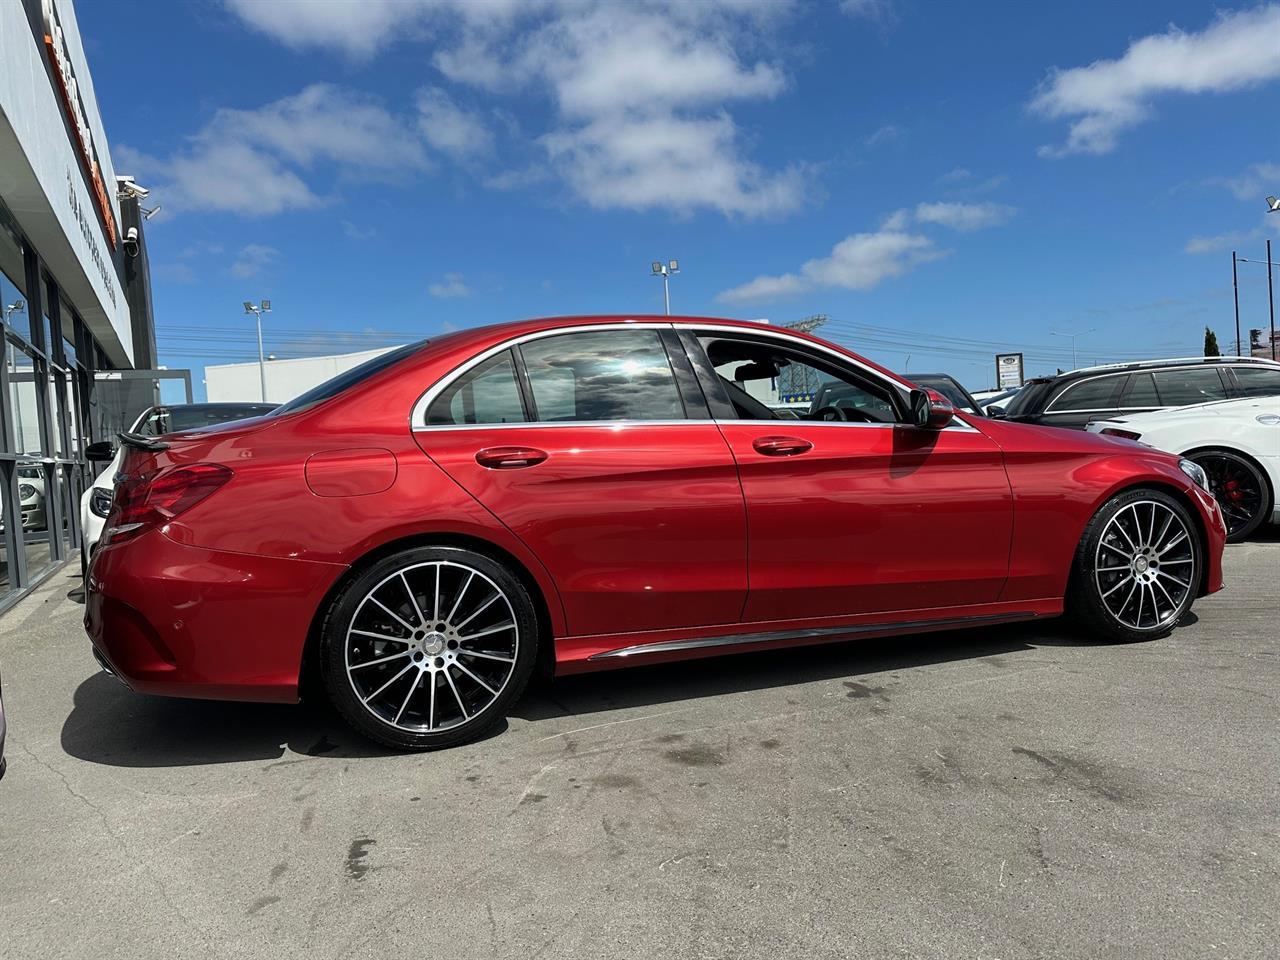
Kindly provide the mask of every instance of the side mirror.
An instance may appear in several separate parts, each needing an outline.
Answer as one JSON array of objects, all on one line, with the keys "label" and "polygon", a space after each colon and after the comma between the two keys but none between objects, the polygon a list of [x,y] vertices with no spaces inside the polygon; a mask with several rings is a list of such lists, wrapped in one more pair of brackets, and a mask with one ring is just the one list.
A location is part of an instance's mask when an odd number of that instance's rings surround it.
[{"label": "side mirror", "polygon": [[97,463],[107,463],[114,459],[117,450],[111,441],[100,441],[89,444],[85,449],[85,455],[87,460]]},{"label": "side mirror", "polygon": [[1004,407],[997,405],[986,407],[985,414],[988,418],[1001,419],[1005,417]]},{"label": "side mirror", "polygon": [[953,420],[955,412],[953,404],[937,391],[916,389],[911,392],[911,411],[912,421],[915,426],[924,429],[939,430],[947,426]]}]

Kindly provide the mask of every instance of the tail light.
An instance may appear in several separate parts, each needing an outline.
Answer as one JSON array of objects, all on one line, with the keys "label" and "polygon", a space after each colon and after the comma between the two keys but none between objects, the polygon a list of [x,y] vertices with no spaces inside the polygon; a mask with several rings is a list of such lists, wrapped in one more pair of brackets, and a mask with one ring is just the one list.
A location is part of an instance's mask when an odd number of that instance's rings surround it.
[{"label": "tail light", "polygon": [[1099,430],[1100,434],[1110,436],[1136,441],[1140,439],[1141,434],[1137,432],[1116,428],[1109,427]]},{"label": "tail light", "polygon": [[104,544],[116,543],[139,536],[153,527],[166,523],[205,499],[231,479],[232,471],[224,465],[201,463],[161,471],[124,480],[117,487],[103,540]]}]

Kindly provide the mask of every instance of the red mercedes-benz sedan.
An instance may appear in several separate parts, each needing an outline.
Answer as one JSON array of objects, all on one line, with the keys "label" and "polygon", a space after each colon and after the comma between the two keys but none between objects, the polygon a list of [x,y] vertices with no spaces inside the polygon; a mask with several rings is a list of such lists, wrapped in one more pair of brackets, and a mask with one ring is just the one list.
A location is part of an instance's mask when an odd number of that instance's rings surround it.
[{"label": "red mercedes-benz sedan", "polygon": [[[140,693],[253,700],[295,701],[303,674],[315,674],[340,712],[362,733],[397,748],[435,748],[472,739],[504,714],[540,660],[558,674],[846,639],[1076,615],[1086,638],[1132,640],[1161,636],[1177,625],[1200,595],[1220,589],[1224,525],[1202,471],[1192,463],[1131,442],[956,414],[945,400],[830,342],[768,325],[698,318],[588,317],[535,320],[458,332],[386,353],[260,418],[156,439],[131,436],[107,529],[90,571],[86,626],[102,664]],[[799,413],[782,396],[825,397]]]}]

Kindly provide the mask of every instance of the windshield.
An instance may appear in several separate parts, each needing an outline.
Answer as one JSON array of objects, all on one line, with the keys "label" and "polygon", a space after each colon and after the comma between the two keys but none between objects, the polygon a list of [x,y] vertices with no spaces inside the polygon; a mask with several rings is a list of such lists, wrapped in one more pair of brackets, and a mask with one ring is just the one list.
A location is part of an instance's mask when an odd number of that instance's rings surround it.
[{"label": "windshield", "polygon": [[332,398],[395,364],[423,348],[430,341],[426,339],[397,348],[363,363],[336,376],[275,409],[272,416],[280,416],[300,411]]},{"label": "windshield", "polygon": [[261,416],[271,412],[275,406],[271,404],[228,403],[224,404],[199,404],[158,408],[149,415],[136,432],[143,436],[158,436],[171,433],[186,432],[238,420]]}]

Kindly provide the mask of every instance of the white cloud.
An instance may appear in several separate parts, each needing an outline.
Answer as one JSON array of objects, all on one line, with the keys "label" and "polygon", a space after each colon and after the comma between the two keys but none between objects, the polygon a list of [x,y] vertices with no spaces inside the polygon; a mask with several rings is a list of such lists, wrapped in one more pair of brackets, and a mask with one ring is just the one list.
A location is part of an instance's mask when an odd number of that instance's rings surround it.
[{"label": "white cloud", "polygon": [[166,209],[227,212],[250,216],[272,215],[286,210],[314,208],[328,202],[302,178],[324,163],[338,175],[357,174],[363,178],[392,179],[428,166],[426,151],[409,123],[396,117],[370,97],[325,84],[315,84],[294,95],[269,103],[256,110],[221,109],[185,146],[164,160],[124,148],[124,159],[164,195]]},{"label": "white cloud", "polygon": [[[547,94],[556,108],[550,125],[530,138],[544,154],[548,169],[589,205],[602,208],[665,208],[682,213],[704,208],[741,216],[776,214],[793,210],[805,199],[803,166],[771,171],[745,156],[740,129],[727,110],[729,104],[775,98],[788,87],[783,66],[758,55],[776,22],[790,11],[790,0],[656,0],[644,6],[607,0],[500,0],[477,4],[458,0],[331,0],[327,3],[297,4],[281,0],[224,0],[244,21],[294,47],[322,46],[365,57],[393,39],[419,40],[433,46],[433,62],[449,81],[501,95]],[[491,136],[477,118],[460,110],[448,94],[432,88],[420,94],[421,133],[435,149],[460,154],[482,152]],[[521,180],[497,173],[487,179],[508,188]],[[521,170],[539,169],[522,157]]]},{"label": "white cloud", "polygon": [[791,295],[822,287],[832,287],[867,291],[887,279],[903,275],[921,264],[945,255],[928,237],[903,230],[883,228],[873,233],[854,234],[837,243],[828,256],[808,261],[797,272],[773,276],[765,275],[719,294],[717,300],[733,303],[755,301]]},{"label": "white cloud", "polygon": [[917,204],[915,215],[917,222],[938,224],[961,232],[969,232],[1003,224],[1016,213],[1016,209],[1008,205],[989,202],[975,203],[941,201]]},{"label": "white cloud", "polygon": [[875,147],[885,143],[893,142],[901,138],[903,132],[899,127],[889,124],[880,127],[866,138],[865,142],[867,146]]},{"label": "white cloud", "polygon": [[428,292],[433,296],[439,298],[460,298],[469,296],[471,291],[465,282],[462,274],[455,272],[445,273],[441,281],[431,284],[428,288]]},{"label": "white cloud", "polygon": [[1123,56],[1113,60],[1098,60],[1087,66],[1050,72],[1031,102],[1031,109],[1053,119],[1073,118],[1067,140],[1063,145],[1041,147],[1040,154],[1051,158],[1075,153],[1104,154],[1114,149],[1118,134],[1148,118],[1151,111],[1148,101],[1162,94],[1220,93],[1252,87],[1280,77],[1280,6],[1270,5],[1223,15],[1199,33],[1186,33],[1176,27],[1132,42]]},{"label": "white cloud", "polygon": [[460,157],[483,153],[491,149],[493,141],[492,134],[478,117],[460,108],[446,92],[436,87],[424,87],[418,91],[416,100],[419,117],[418,122],[419,128],[427,143],[437,150]]},{"label": "white cloud", "polygon": [[1222,181],[1239,200],[1259,202],[1266,196],[1280,194],[1280,163],[1264,162],[1253,164],[1239,175]]},{"label": "white cloud", "polygon": [[893,0],[841,0],[840,7],[843,13],[856,19],[863,19],[872,21],[883,26],[891,25],[897,21],[898,14]]},{"label": "white cloud", "polygon": [[277,249],[263,244],[252,243],[243,246],[230,268],[231,274],[238,278],[248,278],[256,276],[275,262],[280,254]]}]

